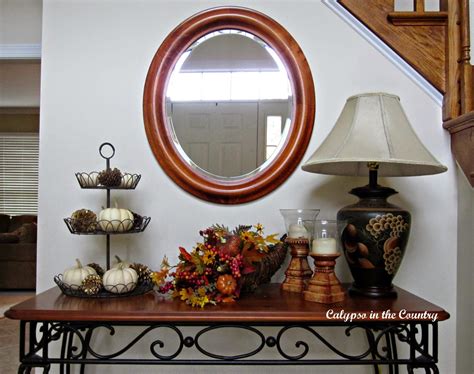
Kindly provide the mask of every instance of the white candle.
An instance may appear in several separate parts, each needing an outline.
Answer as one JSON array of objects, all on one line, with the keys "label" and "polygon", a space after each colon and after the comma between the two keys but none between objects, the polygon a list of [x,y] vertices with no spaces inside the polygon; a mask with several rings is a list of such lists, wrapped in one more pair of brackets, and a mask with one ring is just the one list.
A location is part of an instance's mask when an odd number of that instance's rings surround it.
[{"label": "white candle", "polygon": [[312,248],[311,252],[317,254],[334,254],[338,253],[337,249],[336,240],[335,238],[317,238],[319,239],[314,239],[312,243]]},{"label": "white candle", "polygon": [[288,237],[293,238],[308,238],[308,232],[304,226],[300,224],[291,224],[289,227]]}]

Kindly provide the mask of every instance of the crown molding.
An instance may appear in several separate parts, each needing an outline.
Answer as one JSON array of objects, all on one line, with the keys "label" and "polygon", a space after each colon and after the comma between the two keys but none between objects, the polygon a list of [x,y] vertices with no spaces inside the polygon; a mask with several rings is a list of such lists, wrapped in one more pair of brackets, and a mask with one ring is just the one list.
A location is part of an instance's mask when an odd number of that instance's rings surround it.
[{"label": "crown molding", "polygon": [[41,44],[0,44],[0,59],[5,60],[41,60]]}]

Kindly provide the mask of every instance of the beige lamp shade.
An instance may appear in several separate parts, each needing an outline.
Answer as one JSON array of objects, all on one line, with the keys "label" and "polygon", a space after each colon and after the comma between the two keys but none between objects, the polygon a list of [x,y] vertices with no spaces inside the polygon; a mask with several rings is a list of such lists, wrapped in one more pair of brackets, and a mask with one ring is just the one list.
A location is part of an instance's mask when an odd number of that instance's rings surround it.
[{"label": "beige lamp shade", "polygon": [[369,174],[368,162],[375,162],[379,164],[378,175],[383,176],[410,176],[436,174],[446,171],[447,167],[439,163],[423,145],[411,126],[397,96],[385,93],[367,93],[349,97],[333,129],[321,145],[302,167],[305,171],[322,174],[354,176],[365,176]]}]

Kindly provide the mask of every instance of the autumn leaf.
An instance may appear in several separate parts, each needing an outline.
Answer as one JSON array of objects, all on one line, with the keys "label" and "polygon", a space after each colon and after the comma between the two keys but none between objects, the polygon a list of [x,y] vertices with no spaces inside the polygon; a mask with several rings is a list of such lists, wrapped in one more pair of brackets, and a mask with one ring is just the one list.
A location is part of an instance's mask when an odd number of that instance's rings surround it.
[{"label": "autumn leaf", "polygon": [[169,261],[166,255],[163,258],[160,268],[163,270],[168,269],[172,268],[171,267],[169,263]]},{"label": "autumn leaf", "polygon": [[195,265],[196,269],[196,270],[200,275],[204,273],[205,267],[204,263],[201,257],[196,253],[192,253],[194,254],[189,257],[191,257],[190,261]]},{"label": "autumn leaf", "polygon": [[157,272],[152,272],[151,277],[152,281],[157,285],[161,285],[165,280],[168,274],[168,269],[163,269]]},{"label": "autumn leaf", "polygon": [[180,259],[184,261],[192,261],[192,259],[191,255],[187,252],[185,248],[181,247],[179,247],[180,255]]},{"label": "autumn leaf", "polygon": [[188,300],[192,295],[193,294],[192,289],[186,289],[184,288],[179,291],[179,295],[181,300],[184,301]]},{"label": "autumn leaf", "polygon": [[271,244],[276,244],[280,242],[280,241],[277,237],[278,234],[272,234],[265,237],[265,242]]},{"label": "autumn leaf", "polygon": [[245,261],[249,263],[259,262],[266,256],[265,253],[263,253],[259,251],[251,244],[246,243],[243,248],[241,253]]}]

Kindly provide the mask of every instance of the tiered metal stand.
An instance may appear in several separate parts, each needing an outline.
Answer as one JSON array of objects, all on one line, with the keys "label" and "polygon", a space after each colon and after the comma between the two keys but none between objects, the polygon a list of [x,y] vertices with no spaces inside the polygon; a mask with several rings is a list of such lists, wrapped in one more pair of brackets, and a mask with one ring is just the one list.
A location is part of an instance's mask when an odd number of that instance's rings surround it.
[{"label": "tiered metal stand", "polygon": [[[132,220],[118,221],[110,221],[105,223],[115,227],[110,229],[106,228],[105,230],[100,229],[104,227],[103,222],[99,221],[96,230],[88,232],[80,232],[74,229],[73,219],[69,218],[63,219],[71,233],[81,235],[106,235],[106,269],[110,269],[110,235],[136,233],[144,231],[148,225],[151,219],[150,217],[141,217],[140,222],[129,222]],[[111,190],[130,190],[135,189],[141,179],[141,175],[135,174],[124,174],[122,178],[124,181],[119,186],[111,187],[100,185],[97,181],[98,172],[85,173],[85,172],[76,173],[76,177],[82,189],[105,189],[107,194],[106,207],[111,208]],[[110,169],[110,159],[114,157],[115,153],[115,148],[111,143],[105,142],[99,148],[99,153],[106,161],[106,170]],[[105,154],[106,150],[105,147],[109,147],[111,152],[109,156]],[[131,229],[127,230],[122,229],[124,225],[131,225]]]},{"label": "tiered metal stand", "polygon": [[[111,235],[140,233],[146,229],[151,219],[150,217],[142,216],[135,214],[133,219],[126,219],[122,221],[116,220],[99,220],[92,230],[86,231],[78,231],[73,218],[65,218],[64,221],[72,234],[83,235],[102,235],[106,237],[106,270],[110,269],[110,263],[111,253],[110,249]],[[60,274],[54,277],[55,282],[64,294],[71,296],[87,298],[110,298],[139,295],[150,291],[153,287],[152,281],[147,280],[137,284],[119,285],[131,288],[129,292],[109,292],[105,290],[101,290],[98,294],[90,295],[85,294],[79,287],[72,287],[62,281],[62,275]],[[98,180],[99,172],[94,171],[92,172],[79,172],[75,174],[79,184],[84,189],[97,189],[106,190],[107,196],[106,205],[107,209],[111,207],[111,190],[134,190],[142,176],[138,174],[122,174],[121,184],[113,187],[101,185]],[[115,156],[115,148],[111,143],[105,142],[99,148],[99,153],[106,162],[106,170],[110,170],[110,160]]]}]

